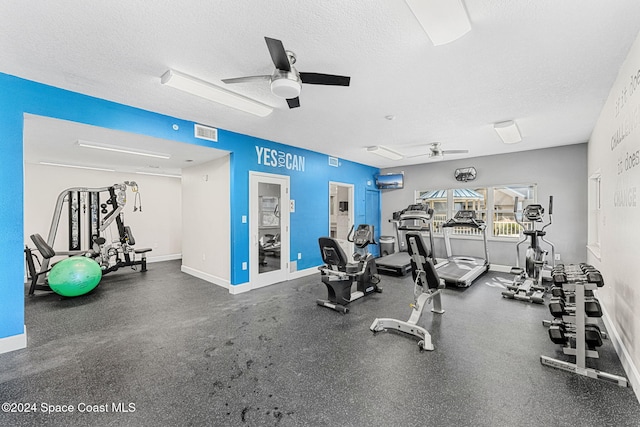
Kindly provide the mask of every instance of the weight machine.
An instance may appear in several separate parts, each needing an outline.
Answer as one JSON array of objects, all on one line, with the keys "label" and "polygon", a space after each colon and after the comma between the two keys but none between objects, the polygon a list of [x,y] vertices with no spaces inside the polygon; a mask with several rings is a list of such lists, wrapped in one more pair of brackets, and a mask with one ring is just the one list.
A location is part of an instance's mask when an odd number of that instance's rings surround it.
[{"label": "weight machine", "polygon": [[[145,255],[153,249],[143,248],[134,249],[135,240],[130,227],[125,225],[122,212],[126,204],[127,188],[134,193],[134,211],[142,211],[138,186],[135,181],[127,181],[107,187],[90,188],[84,187],[74,187],[63,190],[58,196],[48,235],[46,241],[37,234],[30,236],[37,249],[25,248],[25,255],[31,281],[29,295],[34,294],[35,290],[50,290],[46,283],[46,274],[49,270],[49,264],[54,255],[83,255],[92,257],[100,266],[104,275],[125,266],[141,266],[141,272],[147,271]],[[69,229],[68,240],[69,251],[57,252],[53,250],[65,203],[67,203]],[[115,221],[118,237],[109,243],[104,236],[105,232]],[[39,252],[42,258],[39,269],[35,267],[34,258],[38,258],[34,252]],[[103,203],[101,203],[101,195],[106,195]],[[83,233],[84,228],[90,232]]]}]

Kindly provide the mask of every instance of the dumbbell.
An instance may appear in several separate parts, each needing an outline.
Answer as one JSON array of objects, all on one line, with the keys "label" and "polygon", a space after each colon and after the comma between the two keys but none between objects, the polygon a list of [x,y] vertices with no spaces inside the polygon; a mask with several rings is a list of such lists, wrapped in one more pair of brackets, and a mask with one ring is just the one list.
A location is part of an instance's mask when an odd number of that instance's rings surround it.
[{"label": "dumbbell", "polygon": [[[559,318],[565,315],[575,315],[576,307],[569,304],[561,297],[552,297],[549,303],[549,308],[550,312],[554,317]],[[598,299],[594,297],[585,298],[585,314],[589,317],[602,317],[602,310]]]},{"label": "dumbbell", "polygon": [[[551,340],[554,344],[566,345],[569,341],[570,338],[575,338],[576,333],[575,326],[561,321],[554,320],[549,328],[548,333]],[[588,348],[592,350],[598,347],[602,346],[603,340],[602,342],[603,335],[598,325],[589,323],[585,325],[585,342]]]},{"label": "dumbbell", "polygon": [[[550,289],[552,297],[559,297],[565,300],[565,304],[572,303],[574,295],[574,292],[565,291],[561,286],[555,286]],[[584,294],[586,298],[594,297],[594,292],[591,290],[584,290]]]}]

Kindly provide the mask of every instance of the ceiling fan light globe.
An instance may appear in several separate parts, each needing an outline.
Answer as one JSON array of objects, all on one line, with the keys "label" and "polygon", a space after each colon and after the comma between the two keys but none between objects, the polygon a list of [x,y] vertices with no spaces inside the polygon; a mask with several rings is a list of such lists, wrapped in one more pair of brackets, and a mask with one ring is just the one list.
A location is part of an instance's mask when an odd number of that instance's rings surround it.
[{"label": "ceiling fan light globe", "polygon": [[274,95],[287,99],[295,98],[299,96],[301,88],[300,82],[286,78],[279,78],[281,79],[276,79],[271,82],[271,90]]}]

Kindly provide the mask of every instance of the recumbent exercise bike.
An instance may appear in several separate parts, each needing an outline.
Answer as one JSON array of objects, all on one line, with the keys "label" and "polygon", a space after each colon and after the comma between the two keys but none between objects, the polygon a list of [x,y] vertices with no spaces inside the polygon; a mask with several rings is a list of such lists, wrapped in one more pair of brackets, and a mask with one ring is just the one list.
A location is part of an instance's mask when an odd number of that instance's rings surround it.
[{"label": "recumbent exercise bike", "polygon": [[[326,300],[318,299],[317,304],[346,314],[349,310],[346,305],[356,300],[372,293],[381,293],[382,289],[378,286],[379,280],[374,256],[369,253],[367,248],[369,244],[376,244],[374,237],[374,225],[360,224],[354,233],[353,225],[346,239],[355,244],[354,262],[349,261],[344,251],[336,239],[329,237],[319,237],[319,244],[324,265],[318,268],[321,273],[321,278],[327,289],[328,296]],[[356,282],[356,292],[351,292],[352,284]]]}]

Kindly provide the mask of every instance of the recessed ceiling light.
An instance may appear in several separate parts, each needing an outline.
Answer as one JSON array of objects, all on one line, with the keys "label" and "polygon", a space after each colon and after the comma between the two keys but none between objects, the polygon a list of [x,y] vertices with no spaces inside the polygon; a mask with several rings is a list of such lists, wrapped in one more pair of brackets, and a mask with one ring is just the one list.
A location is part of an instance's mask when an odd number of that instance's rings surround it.
[{"label": "recessed ceiling light", "polygon": [[88,148],[97,149],[128,154],[144,156],[165,159],[169,159],[171,156],[168,154],[139,150],[133,149],[126,147],[107,144],[92,142],[88,141],[78,140],[77,145],[81,147]]},{"label": "recessed ceiling light", "polygon": [[407,4],[430,39],[435,46],[442,45],[458,39],[468,32],[471,28],[468,16],[464,6],[461,0],[405,0]]},{"label": "recessed ceiling light", "polygon": [[159,173],[145,172],[137,171],[136,173],[138,174],[156,176],[166,177],[175,178],[181,178],[181,175],[167,174]]},{"label": "recessed ceiling light", "polygon": [[393,160],[399,160],[404,157],[402,154],[383,146],[373,146],[367,148],[367,151],[374,154]]},{"label": "recessed ceiling light", "polygon": [[498,134],[505,144],[511,144],[519,142],[523,139],[522,138],[517,125],[515,121],[507,121],[494,124],[494,129]]},{"label": "recessed ceiling light", "polygon": [[114,172],[116,171],[112,169],[93,167],[77,165],[64,164],[49,162],[39,162],[39,164],[44,165],[60,167],[73,168],[91,170],[110,172]]}]

